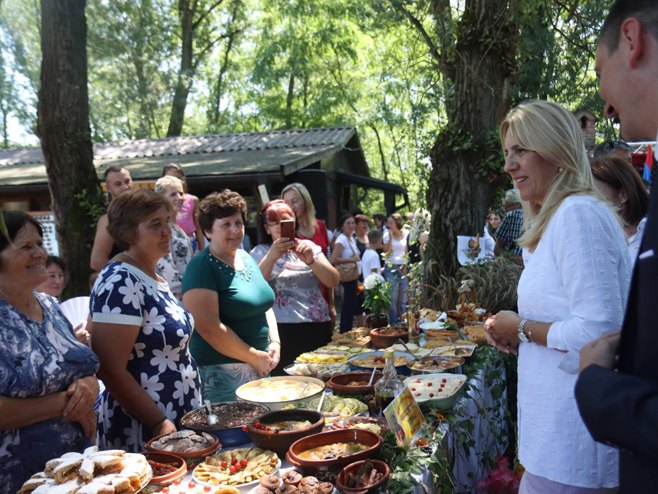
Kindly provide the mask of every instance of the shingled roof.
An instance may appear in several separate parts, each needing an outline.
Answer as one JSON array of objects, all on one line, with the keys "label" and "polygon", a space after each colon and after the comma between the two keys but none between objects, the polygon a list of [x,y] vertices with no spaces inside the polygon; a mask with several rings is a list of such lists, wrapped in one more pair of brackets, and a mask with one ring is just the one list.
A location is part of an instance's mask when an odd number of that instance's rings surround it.
[{"label": "shingled roof", "polygon": [[[129,168],[134,179],[152,179],[160,176],[163,164],[175,162],[185,166],[186,177],[216,175],[278,172],[287,175],[343,150],[353,155],[351,159],[360,165],[364,174],[368,176],[368,170],[355,127],[339,127],[193,136],[183,136],[158,139],[146,139],[94,144],[94,163],[100,178],[107,167],[114,165],[122,165]],[[0,149],[0,186],[22,185],[44,183],[48,182],[41,147],[16,149]]]}]

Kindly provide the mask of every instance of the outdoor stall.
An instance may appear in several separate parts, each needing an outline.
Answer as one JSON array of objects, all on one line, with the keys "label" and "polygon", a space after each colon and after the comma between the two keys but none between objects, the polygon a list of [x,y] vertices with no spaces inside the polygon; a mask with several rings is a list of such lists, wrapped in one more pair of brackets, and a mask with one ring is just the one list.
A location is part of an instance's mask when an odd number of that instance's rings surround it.
[{"label": "outdoor stall", "polygon": [[[485,344],[480,323],[487,313],[465,304],[460,311],[451,312],[447,321],[436,320],[441,314],[426,309],[417,314],[411,330],[404,326],[377,332],[365,327],[335,336],[331,344],[301,355],[286,370],[288,376],[264,378],[239,387],[236,402],[207,404],[182,417],[179,432],[149,441],[144,454],[154,473],[133,479],[132,490],[119,488],[119,480],[111,492],[214,493],[275,493],[393,492],[397,493],[472,492],[485,487],[488,470],[508,447],[506,358]],[[60,460],[69,467],[65,476],[49,462],[42,477],[33,480],[22,492],[50,492],[47,486],[60,488],[61,481],[82,483],[81,492],[110,492],[109,486],[100,487],[108,472],[101,470],[82,471],[90,460],[84,455],[76,455],[75,461]],[[392,368],[395,375],[398,398],[382,401],[381,392]],[[385,367],[384,351],[371,348],[387,346],[390,369]],[[92,461],[104,452],[88,451]],[[400,405],[403,394],[412,406]],[[414,424],[414,409],[419,413]],[[395,343],[400,338],[408,343]]]}]

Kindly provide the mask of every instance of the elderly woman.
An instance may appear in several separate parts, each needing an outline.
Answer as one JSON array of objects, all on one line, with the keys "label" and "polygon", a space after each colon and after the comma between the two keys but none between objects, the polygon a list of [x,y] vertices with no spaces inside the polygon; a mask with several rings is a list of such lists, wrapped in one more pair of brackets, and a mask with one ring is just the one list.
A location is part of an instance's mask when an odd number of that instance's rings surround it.
[{"label": "elderly woman", "polygon": [[92,348],[100,358],[99,376],[107,387],[101,397],[98,421],[100,449],[117,448],[140,452],[150,438],[177,430],[175,424],[185,413],[200,405],[200,384],[196,365],[187,347],[193,326],[191,315],[184,309],[156,270],[158,260],[169,253],[173,213],[167,200],[153,191],[141,189],[125,192],[113,200],[108,211],[108,230],[114,241],[123,251],[112,259],[101,271],[89,297],[93,323]]},{"label": "elderly woman", "polygon": [[[325,224],[322,220],[316,218],[316,210],[308,189],[302,183],[293,183],[286,186],[281,193],[281,198],[290,205],[295,215],[297,224],[297,238],[310,240],[321,248],[325,257],[330,258],[330,240],[328,231]],[[336,316],[336,311],[334,301],[334,290],[328,287],[323,287],[323,294],[328,305],[333,320]]]},{"label": "elderly woman", "polygon": [[[170,253],[159,260],[157,264],[157,273],[167,281],[171,290],[179,300],[182,296],[182,278],[186,268],[193,255],[194,251],[191,240],[182,228],[175,223],[171,224],[171,238]],[[169,203],[174,214],[178,214],[183,204],[184,198],[183,184],[181,180],[174,176],[166,175],[157,180],[155,186],[155,192],[162,195]]]},{"label": "elderly woman", "polygon": [[513,180],[522,200],[525,213],[525,232],[518,241],[523,248],[525,266],[518,287],[518,314],[503,310],[485,322],[488,341],[502,351],[518,351],[518,429],[519,459],[525,469],[519,493],[612,493],[618,482],[617,465],[618,454],[614,449],[594,441],[580,418],[574,396],[579,351],[587,343],[601,335],[619,327],[622,321],[630,277],[630,264],[624,233],[614,212],[600,197],[596,191],[578,123],[570,112],[555,103],[536,101],[520,105],[511,111],[501,125],[500,133],[505,155],[505,170]]},{"label": "elderly woman", "polygon": [[294,213],[288,204],[280,199],[269,202],[262,207],[259,217],[259,228],[261,235],[268,242],[256,246],[250,253],[255,258],[265,279],[269,281],[275,293],[274,311],[281,340],[281,358],[273,374],[282,376],[284,367],[293,362],[296,357],[302,353],[316,349],[330,341],[333,326],[327,303],[322,294],[322,285],[332,288],[338,285],[339,277],[337,270],[330,264],[319,246],[310,241],[283,237],[281,233],[281,221],[296,219]]},{"label": "elderly woman", "polygon": [[92,443],[96,431],[93,405],[98,393],[98,383],[94,375],[98,367],[98,359],[89,348],[79,343],[75,338],[70,324],[62,313],[55,299],[45,294],[33,291],[46,280],[46,252],[43,247],[43,232],[39,223],[24,212],[2,212],[7,229],[8,238],[0,234],[0,442],[0,491],[14,493],[33,474],[42,470],[46,461],[69,451],[81,451]]},{"label": "elderly woman", "polygon": [[631,259],[634,263],[638,253],[643,234],[649,200],[649,195],[638,173],[627,160],[614,157],[606,157],[595,160],[592,164],[592,171],[596,186],[609,203],[613,205],[624,222],[624,229],[629,239],[629,250]]},{"label": "elderly woman", "polygon": [[361,272],[360,255],[354,238],[355,226],[355,221],[353,216],[348,213],[344,213],[340,220],[338,226],[340,232],[337,237],[335,242],[331,260],[332,264],[338,267],[342,265],[355,269],[356,275],[353,280],[344,280],[340,282],[343,289],[343,301],[340,322],[340,333],[346,332],[352,329],[355,312],[358,299],[357,294],[358,278]]},{"label": "elderly woman", "polygon": [[246,202],[242,196],[236,192],[227,189],[221,192],[212,193],[201,201],[199,222],[205,235],[209,240],[207,247],[196,255],[189,264],[183,279],[183,302],[194,316],[196,330],[191,338],[191,349],[200,367],[204,398],[216,402],[235,400],[235,390],[242,384],[267,375],[279,363],[281,344],[273,311],[274,294],[253,258],[241,248],[245,232]]}]

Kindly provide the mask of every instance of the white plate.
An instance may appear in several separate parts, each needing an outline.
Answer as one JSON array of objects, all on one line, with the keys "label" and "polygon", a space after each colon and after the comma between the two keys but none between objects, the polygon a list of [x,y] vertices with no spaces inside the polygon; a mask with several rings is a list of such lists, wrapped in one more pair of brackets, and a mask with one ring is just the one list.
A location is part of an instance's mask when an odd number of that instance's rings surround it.
[{"label": "white plate", "polygon": [[[403,381],[412,394],[417,403],[421,404],[424,403],[432,406],[436,408],[447,409],[452,407],[456,401],[467,380],[466,376],[462,374],[435,373],[433,374],[415,375],[407,378]],[[436,390],[441,388],[441,383],[445,381],[445,386],[442,391],[438,392]]]},{"label": "white plate", "polygon": [[423,322],[418,325],[420,329],[424,332],[430,329],[449,329],[449,327],[448,323],[437,321],[433,321],[435,322]]}]

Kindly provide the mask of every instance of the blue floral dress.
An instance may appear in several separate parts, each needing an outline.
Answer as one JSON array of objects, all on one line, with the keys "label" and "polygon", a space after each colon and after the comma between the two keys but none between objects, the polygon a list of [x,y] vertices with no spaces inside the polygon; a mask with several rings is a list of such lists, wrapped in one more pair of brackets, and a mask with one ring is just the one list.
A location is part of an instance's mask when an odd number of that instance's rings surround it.
[{"label": "blue floral dress", "polygon": [[[188,349],[189,340],[193,325],[193,319],[171,292],[166,283],[160,283],[132,265],[126,263],[110,262],[101,272],[91,293],[90,308],[94,322],[133,325],[141,328],[128,361],[128,370],[168,418],[177,424],[183,415],[200,405],[200,382],[197,366]],[[102,394],[98,417],[98,429],[99,445],[100,449],[119,448],[135,452],[142,450],[144,445],[151,437],[150,429],[129,415],[106,389]]]},{"label": "blue floral dress", "polygon": [[[76,340],[70,324],[61,311],[55,299],[45,294],[33,292],[42,307],[44,318],[42,322],[35,321],[18,312],[4,300],[0,300],[0,396],[20,399],[41,397],[64,391],[77,379],[95,374],[98,367],[98,358],[90,349]],[[15,493],[31,475],[43,469],[46,461],[70,451],[81,451],[90,444],[78,423],[57,418],[39,422],[22,428],[0,431],[0,492]]]}]

